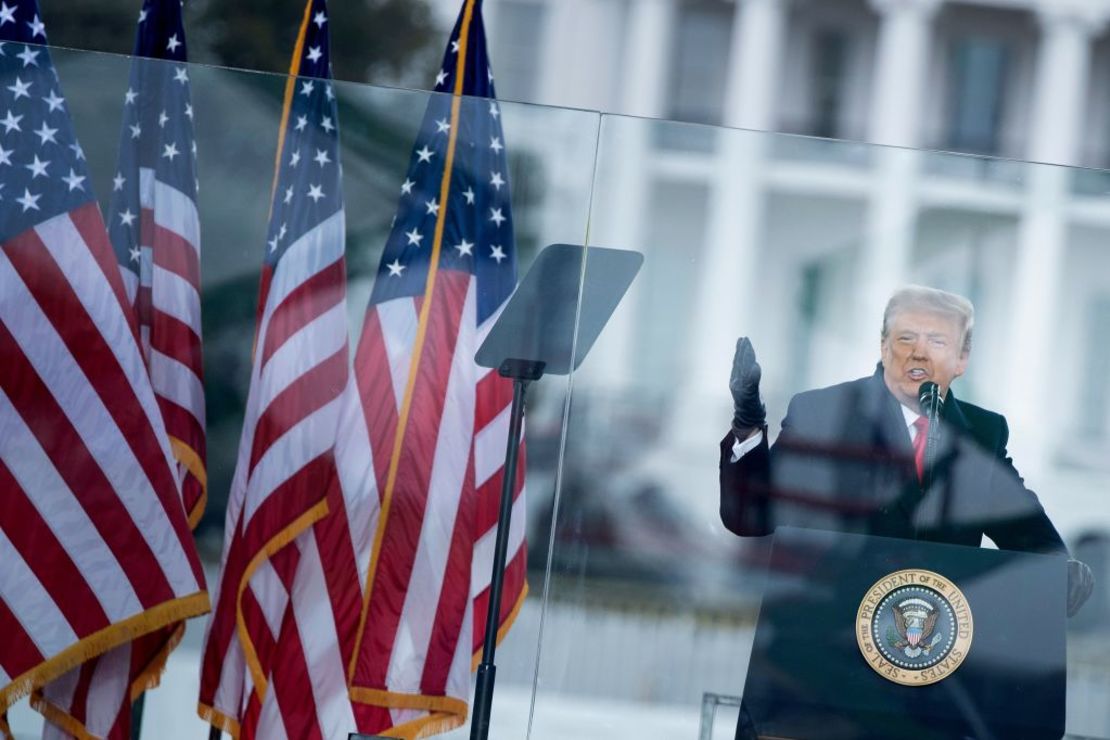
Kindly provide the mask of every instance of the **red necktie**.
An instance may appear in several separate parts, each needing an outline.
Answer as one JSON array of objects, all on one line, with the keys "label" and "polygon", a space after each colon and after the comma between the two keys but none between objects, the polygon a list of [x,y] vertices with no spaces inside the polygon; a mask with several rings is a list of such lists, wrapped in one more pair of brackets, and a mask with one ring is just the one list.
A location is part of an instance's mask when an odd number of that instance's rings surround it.
[{"label": "red necktie", "polygon": [[929,421],[926,416],[919,416],[913,424],[917,431],[913,441],[914,456],[919,483],[924,481],[924,468],[925,454]]}]

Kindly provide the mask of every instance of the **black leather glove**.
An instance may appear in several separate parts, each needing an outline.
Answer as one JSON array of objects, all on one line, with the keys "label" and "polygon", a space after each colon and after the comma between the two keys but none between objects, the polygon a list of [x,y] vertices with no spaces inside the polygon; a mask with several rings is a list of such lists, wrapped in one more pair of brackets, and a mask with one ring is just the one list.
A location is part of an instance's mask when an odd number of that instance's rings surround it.
[{"label": "black leather glove", "polygon": [[766,411],[759,392],[759,384],[761,376],[761,369],[755,357],[754,349],[748,337],[740,337],[737,341],[729,385],[734,401],[734,414],[732,428],[738,439],[742,440],[746,438],[756,429],[762,429],[766,423]]},{"label": "black leather glove", "polygon": [[1069,559],[1067,563],[1068,573],[1067,616],[1071,617],[1075,615],[1091,595],[1094,587],[1094,579],[1091,569],[1082,561]]}]

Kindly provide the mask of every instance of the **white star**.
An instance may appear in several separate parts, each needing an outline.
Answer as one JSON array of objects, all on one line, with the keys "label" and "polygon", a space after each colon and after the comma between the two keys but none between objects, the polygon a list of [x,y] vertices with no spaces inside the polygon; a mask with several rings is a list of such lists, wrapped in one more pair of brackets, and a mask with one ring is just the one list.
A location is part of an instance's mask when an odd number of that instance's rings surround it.
[{"label": "white star", "polygon": [[330,116],[324,116],[321,122],[321,126],[326,132],[330,133],[335,127],[331,120]]},{"label": "white star", "polygon": [[472,250],[475,244],[469,242],[464,238],[461,242],[453,247],[459,251],[460,257],[472,254]]},{"label": "white star", "polygon": [[6,23],[10,22],[15,23],[14,13],[19,6],[9,7],[6,3],[0,2],[0,26],[2,26]]},{"label": "white star", "polygon": [[389,276],[400,276],[406,266],[401,264],[397,258],[391,263],[387,264],[387,268],[389,269]]},{"label": "white star", "polygon": [[10,166],[11,164],[10,156],[15,150],[4,150],[2,145],[0,145],[0,165],[5,164]]},{"label": "white star", "polygon": [[125,104],[133,104],[138,95],[139,94],[130,88],[125,92]]},{"label": "white star", "polygon": [[495,260],[499,265],[502,260],[507,258],[507,256],[504,252],[501,246],[495,245],[491,249],[491,258]]},{"label": "white star", "polygon": [[322,54],[321,48],[319,46],[315,46],[310,48],[308,52],[307,57],[309,61],[315,63],[321,58]]},{"label": "white star", "polygon": [[314,200],[314,203],[325,196],[322,190],[322,186],[316,185],[311,185],[309,189],[308,196]]},{"label": "white star", "polygon": [[423,236],[415,227],[409,232],[404,232],[408,240],[408,245],[414,245],[419,247],[423,237]]},{"label": "white star", "polygon": [[436,79],[435,86],[438,87],[444,84],[447,77],[447,73],[442,69],[436,74]]},{"label": "white star", "polygon": [[38,176],[47,176],[47,167],[50,163],[50,161],[41,161],[36,154],[32,163],[24,166],[32,172],[31,178],[32,180]]},{"label": "white star", "polygon": [[49,141],[49,142],[57,144],[55,137],[58,129],[54,128],[49,128],[44,121],[41,128],[33,132],[40,137],[40,146],[42,146]]},{"label": "white star", "polygon": [[36,14],[31,22],[27,22],[27,25],[31,28],[32,37],[40,35],[45,38],[44,25]]},{"label": "white star", "polygon": [[419,158],[419,162],[430,162],[431,157],[434,152],[428,149],[426,145],[421,149],[416,152]]},{"label": "white star", "polygon": [[301,115],[303,116],[298,116],[297,121],[295,125],[295,131],[303,131],[307,124],[307,116]]},{"label": "white star", "polygon": [[23,52],[15,56],[22,60],[24,68],[31,65],[38,66],[36,59],[40,52],[37,50],[31,50],[29,46],[25,46]]},{"label": "white star", "polygon": [[138,139],[141,135],[142,130],[140,124],[130,125],[131,139]]},{"label": "white star", "polygon": [[496,119],[500,115],[498,106],[494,102],[490,102],[489,107],[489,114]]},{"label": "white star", "polygon": [[4,120],[0,120],[0,125],[4,125],[6,130],[5,133],[10,133],[12,130],[21,131],[19,124],[24,115],[14,116],[9,109]]},{"label": "white star", "polygon": [[135,262],[139,262],[141,256],[141,252],[139,247],[134,247],[129,250],[130,261]]},{"label": "white star", "polygon": [[85,190],[81,183],[87,178],[84,176],[78,176],[71,167],[68,177],[62,177],[63,181],[68,185],[69,192],[75,189]]},{"label": "white star", "polygon": [[438,216],[439,209],[440,207],[436,199],[433,199],[425,202],[426,211],[426,215],[434,215]]},{"label": "white star", "polygon": [[128,209],[123,212],[119,214],[121,225],[128,226],[132,226],[134,222],[136,216]]},{"label": "white star", "polygon": [[164,146],[162,157],[167,158],[172,162],[175,157],[180,153],[177,149],[175,143],[171,142],[170,144]]},{"label": "white star", "polygon": [[487,78],[490,83],[494,82],[494,77],[491,70],[487,68]]},{"label": "white star", "polygon": [[499,208],[495,209],[491,208],[491,215],[489,220],[494,221],[499,228],[505,219],[506,221],[506,217],[502,214],[502,210]]},{"label": "white star", "polygon": [[499,191],[501,186],[503,186],[505,183],[500,172],[493,172],[490,183],[493,187]]},{"label": "white star", "polygon": [[406,179],[401,187],[402,194],[412,194],[412,189],[415,183],[407,178]]},{"label": "white star", "polygon": [[160,127],[164,128],[165,124],[168,122],[169,118],[165,110],[162,110],[159,116],[158,122]]},{"label": "white star", "polygon": [[121,191],[123,186],[126,181],[126,177],[125,179],[119,171],[113,179],[113,192]]},{"label": "white star", "polygon": [[331,161],[327,154],[326,150],[321,149],[317,149],[316,155],[313,159],[322,167]]},{"label": "white star", "polygon": [[197,156],[197,147],[196,142],[194,139],[191,143],[190,148],[191,152],[195,158],[196,154]]},{"label": "white star", "polygon": [[330,101],[334,99],[334,94],[333,89],[331,84],[325,84],[325,94],[326,98]]},{"label": "white star", "polygon": [[327,20],[325,13],[321,11],[314,16],[313,21],[319,28],[323,27]]},{"label": "white star", "polygon": [[68,146],[74,153],[76,159],[80,160],[84,160],[85,156],[82,148],[80,144],[75,142],[76,143],[71,144]]},{"label": "white star", "polygon": [[437,133],[446,133],[450,130],[450,125],[446,119],[440,119],[435,122],[437,127]]},{"label": "white star", "polygon": [[468,187],[468,189],[462,193],[466,200],[467,204],[473,205],[475,202],[475,194],[472,188]]},{"label": "white star", "polygon": [[314,83],[310,80],[307,80],[302,83],[301,95],[310,95],[313,91],[314,87]]},{"label": "white star", "polygon": [[450,42],[451,46],[451,53],[457,54],[459,50],[460,45],[458,40],[453,40]]},{"label": "white star", "polygon": [[494,152],[499,154],[504,147],[501,142],[499,137],[491,137],[490,149],[494,150]]},{"label": "white star", "polygon": [[291,155],[290,160],[290,167],[296,167],[299,163],[301,156],[299,150],[295,150]]},{"label": "white star", "polygon": [[287,227],[286,223],[282,223],[279,232],[278,237],[283,239],[287,232]]},{"label": "white star", "polygon": [[189,80],[186,67],[178,67],[174,73],[174,80],[184,84]]},{"label": "white star", "polygon": [[55,91],[51,91],[48,97],[43,98],[43,100],[48,106],[51,113],[61,108],[64,103],[64,98],[58,96]]},{"label": "white star", "polygon": [[181,42],[177,39],[177,35],[173,34],[169,39],[167,43],[167,50],[171,52],[176,52],[177,47],[181,45]]},{"label": "white star", "polygon": [[275,235],[275,237],[268,241],[268,245],[271,252],[275,252],[278,245],[278,239]]},{"label": "white star", "polygon": [[286,190],[284,196],[283,202],[286,204],[290,203],[293,197],[293,187],[289,186]]},{"label": "white star", "polygon": [[194,115],[193,110],[191,103],[186,103],[185,108],[185,114],[191,121]]},{"label": "white star", "polygon": [[138,23],[142,23],[146,20],[147,16],[147,11],[144,7],[143,9],[141,9],[139,14]]},{"label": "white star", "polygon": [[19,77],[17,77],[14,85],[8,86],[7,89],[13,91],[16,101],[21,97],[30,97],[28,90],[33,83],[31,82],[24,83]]},{"label": "white star", "polygon": [[17,202],[23,206],[23,213],[31,209],[35,210],[39,210],[37,202],[41,195],[34,195],[30,194],[29,190],[25,188],[25,192],[22,198],[18,198]]}]

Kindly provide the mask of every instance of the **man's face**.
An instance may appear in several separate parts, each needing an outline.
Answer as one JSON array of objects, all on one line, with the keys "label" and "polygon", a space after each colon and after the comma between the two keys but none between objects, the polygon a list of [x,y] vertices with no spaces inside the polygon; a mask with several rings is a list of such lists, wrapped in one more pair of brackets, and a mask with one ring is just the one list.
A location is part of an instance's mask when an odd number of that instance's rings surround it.
[{"label": "man's face", "polygon": [[893,316],[881,346],[884,380],[889,389],[901,403],[914,410],[918,409],[918,389],[923,382],[931,380],[938,385],[942,394],[946,394],[952,381],[965,372],[969,356],[963,352],[963,338],[958,320],[951,316],[924,311],[906,310]]}]

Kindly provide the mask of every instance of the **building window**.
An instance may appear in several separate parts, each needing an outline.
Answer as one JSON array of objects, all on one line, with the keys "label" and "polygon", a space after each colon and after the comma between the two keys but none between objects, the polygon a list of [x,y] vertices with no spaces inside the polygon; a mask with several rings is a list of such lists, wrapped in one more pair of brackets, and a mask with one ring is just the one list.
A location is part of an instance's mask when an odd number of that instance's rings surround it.
[{"label": "building window", "polygon": [[[733,5],[719,2],[688,2],[677,5],[674,30],[672,63],[667,96],[668,106],[667,117],[674,120],[715,125],[721,124],[729,63]],[[713,132],[708,129],[668,126],[659,128],[662,137],[661,146],[707,152],[713,145]]]},{"label": "building window", "polygon": [[813,38],[811,80],[811,119],[808,133],[825,138],[837,138],[841,136],[841,124],[850,46],[849,35],[840,29],[818,29]]},{"label": "building window", "polygon": [[950,56],[948,133],[945,146],[956,151],[987,155],[999,154],[1001,116],[1009,59],[1009,51],[1004,41],[986,37],[967,37],[956,41],[952,46]]},{"label": "building window", "polygon": [[1106,441],[1110,419],[1110,385],[1106,382],[1110,375],[1110,343],[1106,342],[1110,334],[1110,296],[1104,295],[1096,298],[1089,304],[1083,358],[1083,372],[1079,403],[1079,429],[1083,438],[1092,442]]}]

